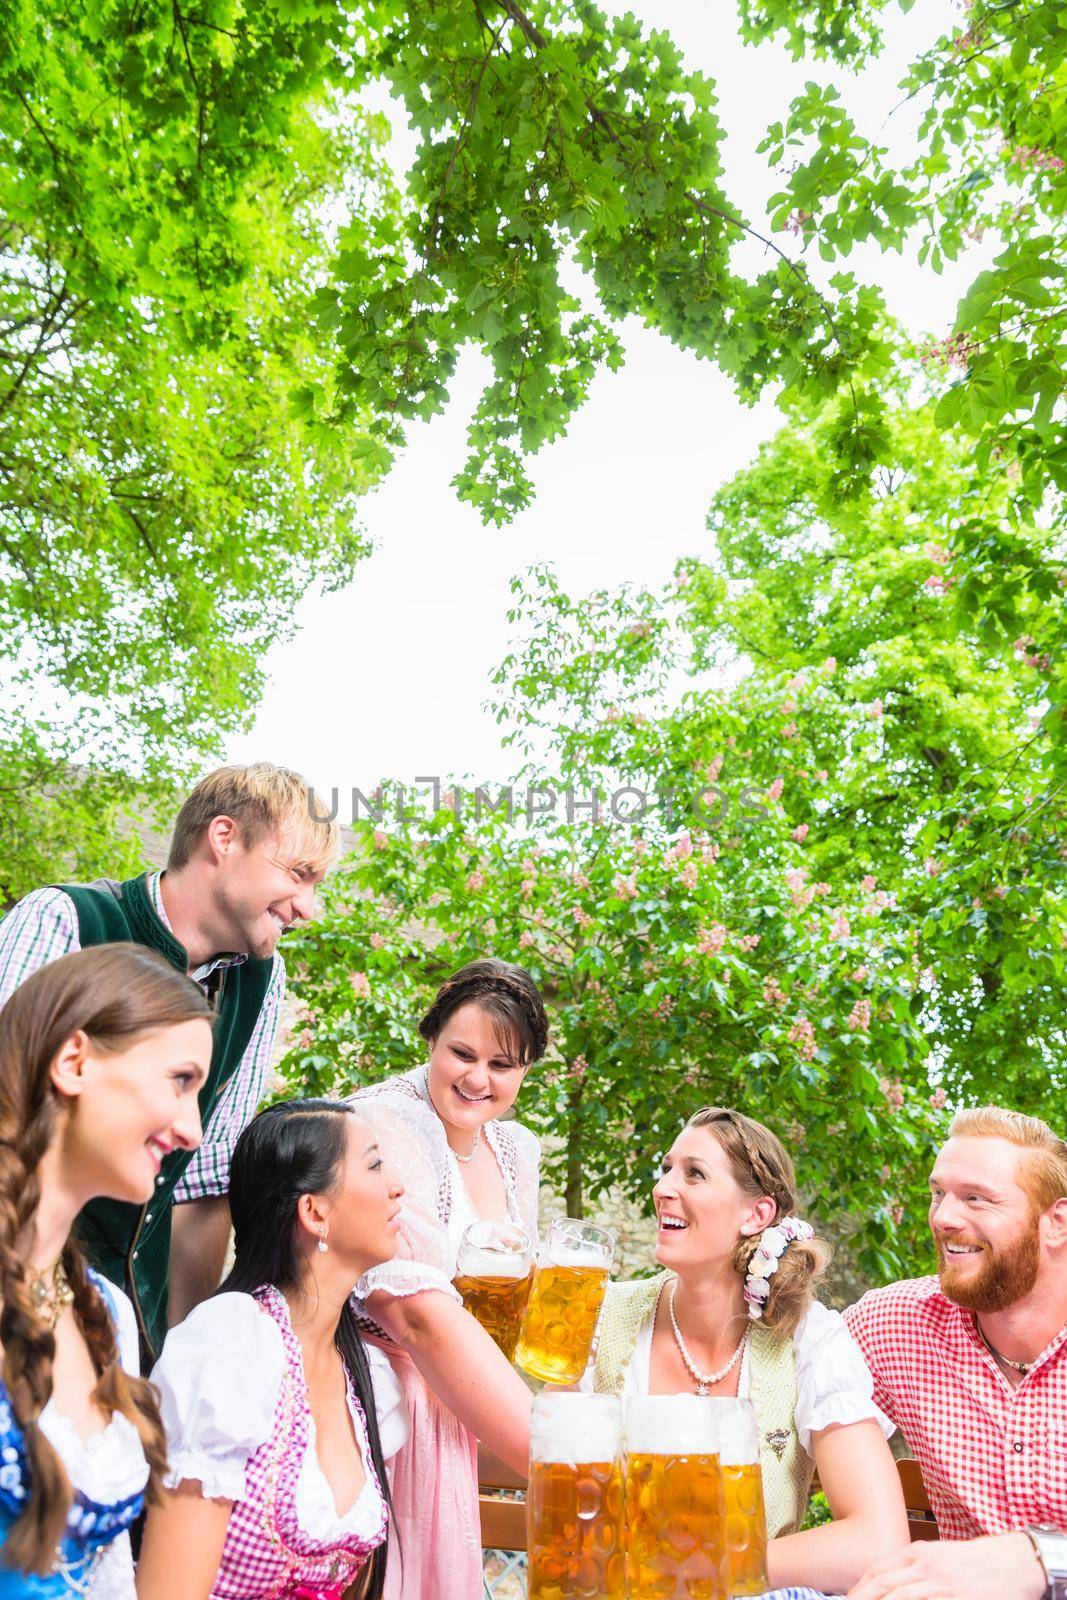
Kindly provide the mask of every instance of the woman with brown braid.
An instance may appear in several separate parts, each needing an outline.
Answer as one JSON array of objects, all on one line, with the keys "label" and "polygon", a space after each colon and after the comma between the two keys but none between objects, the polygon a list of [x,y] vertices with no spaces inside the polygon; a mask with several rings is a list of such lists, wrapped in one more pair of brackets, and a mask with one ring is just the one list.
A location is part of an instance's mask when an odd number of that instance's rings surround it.
[{"label": "woman with brown braid", "polygon": [[42,968],[16,990],[0,1015],[0,1598],[89,1595],[95,1600],[134,1594],[128,1531],[165,1467],[165,1442],[155,1397],[138,1375],[137,1328],[132,1305],[123,1293],[87,1267],[71,1235],[79,1211],[91,1198],[108,1197],[148,1206],[163,1158],[173,1147],[195,1148],[202,1137],[197,1097],[211,1058],[211,1015],[199,989],[158,957],[130,944],[110,944],[70,954]]}]

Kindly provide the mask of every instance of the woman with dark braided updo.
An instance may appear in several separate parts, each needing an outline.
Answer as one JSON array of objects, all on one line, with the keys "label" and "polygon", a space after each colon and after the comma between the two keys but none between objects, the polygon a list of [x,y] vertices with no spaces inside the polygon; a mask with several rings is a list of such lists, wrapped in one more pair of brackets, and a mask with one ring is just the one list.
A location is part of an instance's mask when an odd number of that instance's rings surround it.
[{"label": "woman with dark braided updo", "polygon": [[529,1452],[530,1390],[453,1288],[458,1244],[467,1225],[479,1218],[512,1220],[535,1238],[540,1150],[535,1135],[515,1120],[500,1120],[512,1107],[529,1067],[546,1052],[548,1025],[540,994],[524,969],[491,958],[471,963],[445,982],[419,1027],[430,1049],[426,1065],[358,1092],[352,1103],[376,1130],[383,1153],[405,1185],[398,1256],[367,1273],[356,1290],[369,1328],[378,1330],[407,1395],[412,1435],[394,1462],[393,1506],[402,1559],[389,1561],[385,1600],[478,1600],[482,1590],[477,1480],[477,1439],[523,1473]]},{"label": "woman with dark braided updo", "polygon": [[127,1530],[155,1490],[165,1465],[165,1442],[157,1403],[148,1384],[138,1377],[138,1332],[133,1306],[122,1291],[89,1269],[70,1235],[79,1210],[92,1198],[106,1197],[148,1207],[164,1155],[174,1148],[195,1149],[201,1138],[198,1098],[211,1057],[211,1015],[200,989],[157,956],[137,946],[113,943],[70,954],[42,968],[17,989],[0,1013],[0,1345],[0,1598],[90,1595],[96,1600],[133,1596],[133,1571]]}]

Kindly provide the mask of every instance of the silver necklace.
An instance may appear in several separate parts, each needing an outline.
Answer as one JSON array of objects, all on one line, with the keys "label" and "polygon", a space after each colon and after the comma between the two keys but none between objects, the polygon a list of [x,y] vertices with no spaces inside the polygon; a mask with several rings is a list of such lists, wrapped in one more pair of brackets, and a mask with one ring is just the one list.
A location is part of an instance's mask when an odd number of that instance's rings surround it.
[{"label": "silver necklace", "polygon": [[470,1151],[466,1156],[453,1151],[456,1161],[465,1164],[471,1162],[477,1152],[482,1135],[482,1128],[480,1125],[476,1132],[475,1138]]},{"label": "silver necklace", "polygon": [[697,1385],[697,1395],[704,1398],[709,1392],[710,1388],[717,1384],[731,1372],[741,1356],[748,1339],[749,1331],[747,1327],[729,1362],[718,1371],[710,1374],[701,1373],[692,1361],[680,1330],[676,1316],[675,1305],[675,1297],[678,1279],[674,1279],[671,1284],[669,1296],[669,1312],[674,1336],[679,1352],[686,1367]]}]

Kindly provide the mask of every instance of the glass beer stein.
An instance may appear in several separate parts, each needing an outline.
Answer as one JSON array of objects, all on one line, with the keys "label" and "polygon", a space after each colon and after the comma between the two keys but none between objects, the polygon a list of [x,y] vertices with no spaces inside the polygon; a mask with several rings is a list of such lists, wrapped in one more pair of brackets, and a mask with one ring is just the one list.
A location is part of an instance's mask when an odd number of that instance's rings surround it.
[{"label": "glass beer stein", "polygon": [[759,1435],[754,1407],[749,1400],[717,1398],[713,1401],[718,1432],[724,1503],[724,1539],[727,1592],[731,1597],[762,1595],[768,1588],[766,1561],[767,1538],[759,1450]]},{"label": "glass beer stein", "polygon": [[629,1594],[642,1600],[727,1600],[723,1544],[724,1500],[714,1402],[695,1395],[659,1395],[629,1399],[626,1406],[626,1481]]},{"label": "glass beer stein", "polygon": [[510,1222],[481,1220],[468,1225],[462,1237],[457,1257],[457,1273],[454,1283],[466,1307],[492,1337],[510,1362],[513,1357],[531,1281],[532,1245],[526,1231]]},{"label": "glass beer stein", "polygon": [[529,1600],[626,1600],[626,1575],[621,1403],[616,1396],[545,1392],[534,1399],[531,1426],[531,1451],[527,1501]]},{"label": "glass beer stein", "polygon": [[516,1364],[531,1377],[555,1384],[572,1384],[580,1378],[587,1364],[614,1251],[614,1238],[609,1232],[579,1220],[562,1218],[553,1221],[542,1246],[522,1321],[515,1357]]}]

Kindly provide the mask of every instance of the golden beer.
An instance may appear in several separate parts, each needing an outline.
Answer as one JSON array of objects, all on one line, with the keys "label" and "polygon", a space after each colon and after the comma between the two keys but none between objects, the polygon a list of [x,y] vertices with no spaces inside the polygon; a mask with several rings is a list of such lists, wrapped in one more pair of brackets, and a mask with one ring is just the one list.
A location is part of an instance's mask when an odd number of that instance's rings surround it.
[{"label": "golden beer", "polygon": [[706,1398],[689,1395],[634,1398],[627,1405],[627,1521],[629,1594],[642,1600],[727,1600],[723,1541],[724,1503],[714,1413]]},{"label": "golden beer", "polygon": [[738,1465],[723,1464],[721,1470],[724,1500],[724,1543],[730,1596],[760,1596],[767,1590],[766,1555],[767,1538],[760,1465],[749,1463]]},{"label": "golden beer", "polygon": [[748,1400],[717,1398],[711,1402],[716,1408],[723,1487],[725,1568],[730,1597],[762,1595],[768,1588],[766,1560],[767,1536],[759,1451],[759,1435],[754,1407]]},{"label": "golden beer", "polygon": [[533,1275],[529,1272],[521,1278],[490,1276],[459,1276],[453,1281],[467,1309],[478,1320],[494,1340],[510,1362],[514,1357],[520,1326]]},{"label": "golden beer", "polygon": [[616,1397],[569,1394],[542,1394],[535,1399],[531,1430],[531,1458],[527,1497],[529,1563],[528,1600],[626,1600],[625,1515],[621,1443],[621,1409]]},{"label": "golden beer", "polygon": [[506,1220],[479,1219],[466,1228],[459,1244],[454,1282],[467,1310],[480,1322],[509,1360],[513,1359],[521,1321],[531,1282],[532,1246],[530,1238],[522,1228]]},{"label": "golden beer", "polygon": [[614,1242],[610,1233],[572,1219],[558,1219],[551,1225],[542,1260],[536,1268],[522,1322],[515,1361],[528,1375],[553,1384],[572,1384],[582,1376],[589,1358],[597,1322],[606,1289]]}]

